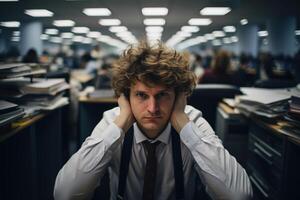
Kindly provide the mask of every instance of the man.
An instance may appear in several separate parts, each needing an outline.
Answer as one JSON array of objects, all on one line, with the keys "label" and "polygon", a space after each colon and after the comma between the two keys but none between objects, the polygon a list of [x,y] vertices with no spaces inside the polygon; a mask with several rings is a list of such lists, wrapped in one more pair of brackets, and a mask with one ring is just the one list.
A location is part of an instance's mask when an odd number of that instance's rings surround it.
[{"label": "man", "polygon": [[[92,132],[91,136],[87,138],[78,152],[74,154],[60,171],[56,180],[54,192],[55,199],[90,199],[93,195],[95,188],[101,184],[101,179],[108,168],[110,178],[111,199],[127,199],[131,200],[144,199],[194,199],[199,184],[204,184],[207,192],[213,199],[245,199],[251,197],[252,193],[251,185],[245,171],[222,145],[210,126],[202,116],[201,112],[190,106],[186,106],[186,97],[191,94],[196,82],[194,74],[188,70],[188,59],[177,52],[169,49],[162,44],[151,46],[144,42],[129,48],[113,66],[113,76],[112,85],[118,98],[119,107],[105,112],[103,118]],[[197,177],[201,178],[201,183],[197,183]]]}]

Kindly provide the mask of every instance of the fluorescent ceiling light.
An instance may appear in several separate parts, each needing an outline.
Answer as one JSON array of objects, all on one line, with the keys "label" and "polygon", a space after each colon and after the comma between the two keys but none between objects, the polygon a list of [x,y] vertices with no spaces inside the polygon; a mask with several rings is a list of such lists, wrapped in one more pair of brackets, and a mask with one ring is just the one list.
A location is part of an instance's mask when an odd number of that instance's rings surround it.
[{"label": "fluorescent ceiling light", "polygon": [[0,0],[0,2],[17,2],[19,0]]},{"label": "fluorescent ceiling light", "polygon": [[102,34],[100,32],[92,31],[88,33],[87,36],[88,37],[93,38],[97,38]]},{"label": "fluorescent ceiling light", "polygon": [[268,36],[268,32],[266,31],[258,31],[258,36],[260,37],[264,37]]},{"label": "fluorescent ceiling light", "polygon": [[214,37],[224,37],[225,35],[226,34],[222,31],[213,31],[212,33]]},{"label": "fluorescent ceiling light", "polygon": [[90,38],[84,38],[82,41],[83,44],[88,44],[92,43],[92,39]]},{"label": "fluorescent ceiling light", "polygon": [[109,16],[111,15],[111,11],[107,8],[84,8],[82,12],[88,16]]},{"label": "fluorescent ceiling light", "polygon": [[149,26],[145,28],[146,30],[146,32],[162,32],[163,31],[163,27],[159,26]]},{"label": "fluorescent ceiling light", "polygon": [[268,45],[268,41],[265,37],[263,40],[263,44],[266,45]]},{"label": "fluorescent ceiling light", "polygon": [[127,31],[125,32],[120,32],[115,34],[119,37],[124,37],[133,36],[131,32]]},{"label": "fluorescent ceiling light", "polygon": [[109,31],[114,33],[119,32],[123,32],[128,30],[127,27],[123,26],[113,26],[109,28]]},{"label": "fluorescent ceiling light", "polygon": [[142,14],[145,16],[164,16],[168,14],[168,9],[164,7],[144,7],[146,8],[142,8]]},{"label": "fluorescent ceiling light", "polygon": [[197,32],[201,29],[199,27],[195,26],[182,26],[181,29],[182,31],[187,32],[194,32],[192,33]]},{"label": "fluorescent ceiling light", "polygon": [[48,40],[49,38],[49,36],[45,34],[41,34],[40,37],[41,40]]},{"label": "fluorescent ceiling light", "polygon": [[51,35],[57,35],[59,31],[56,29],[46,29],[45,32],[46,34]]},{"label": "fluorescent ceiling light", "polygon": [[72,40],[72,41],[76,42],[80,42],[85,38],[83,36],[74,36]]},{"label": "fluorescent ceiling light", "polygon": [[99,19],[99,24],[103,26],[117,26],[121,24],[121,21],[118,19],[101,19],[100,21]]},{"label": "fluorescent ceiling light", "polygon": [[63,32],[65,33],[61,33],[61,38],[68,39],[72,38],[74,34],[70,32]]},{"label": "fluorescent ceiling light", "polygon": [[2,26],[11,28],[18,27],[20,26],[20,22],[16,21],[7,21],[5,22],[0,22],[1,27]]},{"label": "fluorescent ceiling light", "polygon": [[203,8],[200,12],[201,15],[225,15],[231,11],[232,10],[228,7],[205,7],[207,8]]},{"label": "fluorescent ceiling light", "polygon": [[143,25],[150,26],[161,26],[165,24],[165,19],[161,18],[147,18],[149,19],[144,19],[143,23],[145,24]]},{"label": "fluorescent ceiling light", "polygon": [[193,34],[187,32],[179,31],[176,33],[177,36],[182,37],[189,37]]},{"label": "fluorescent ceiling light", "polygon": [[203,43],[203,42],[207,42],[207,39],[203,36],[199,36],[195,38],[198,42]]},{"label": "fluorescent ceiling light", "polygon": [[231,39],[228,37],[223,38],[222,40],[224,44],[228,44],[232,43]]},{"label": "fluorescent ceiling light", "polygon": [[72,30],[73,33],[82,34],[88,33],[90,29],[87,27],[73,27]]},{"label": "fluorescent ceiling light", "polygon": [[215,38],[213,34],[209,33],[210,34],[205,34],[204,36],[206,40],[214,40]]},{"label": "fluorescent ceiling light", "polygon": [[233,26],[224,26],[223,29],[225,32],[235,32],[236,30],[237,29]]},{"label": "fluorescent ceiling light", "polygon": [[29,15],[33,17],[51,17],[55,14],[54,13],[48,10],[44,9],[27,9],[29,10],[25,10],[25,14]]},{"label": "fluorescent ceiling light", "polygon": [[11,41],[15,42],[19,42],[20,41],[20,37],[13,37],[12,36]]},{"label": "fluorescent ceiling light", "polygon": [[212,20],[208,18],[192,18],[187,22],[191,25],[200,26],[206,26],[211,24],[212,22]]},{"label": "fluorescent ceiling light", "polygon": [[248,24],[248,20],[246,19],[241,19],[240,21],[241,25],[245,25]]},{"label": "fluorescent ceiling light", "polygon": [[51,37],[50,40],[51,42],[56,43],[61,43],[63,41],[62,38],[58,37]]},{"label": "fluorescent ceiling light", "polygon": [[220,40],[218,39],[214,40],[213,39],[212,44],[215,46],[220,46],[222,44]]},{"label": "fluorescent ceiling light", "polygon": [[300,30],[296,30],[295,33],[295,35],[300,35]]},{"label": "fluorescent ceiling light", "polygon": [[61,27],[70,27],[75,25],[75,22],[71,20],[54,20],[53,23],[54,26]]},{"label": "fluorescent ceiling light", "polygon": [[14,31],[13,34],[13,36],[20,36],[20,31]]},{"label": "fluorescent ceiling light", "polygon": [[236,36],[232,36],[231,38],[232,42],[238,42],[238,37]]}]

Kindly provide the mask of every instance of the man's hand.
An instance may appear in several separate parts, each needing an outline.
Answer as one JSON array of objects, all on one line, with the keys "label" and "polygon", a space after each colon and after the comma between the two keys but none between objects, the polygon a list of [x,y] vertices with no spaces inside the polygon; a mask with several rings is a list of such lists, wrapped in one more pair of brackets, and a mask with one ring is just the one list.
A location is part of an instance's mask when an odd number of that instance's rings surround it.
[{"label": "man's hand", "polygon": [[135,121],[135,119],[131,110],[130,104],[127,98],[122,94],[118,99],[118,104],[120,108],[120,115],[115,119],[114,123],[126,133],[131,126],[132,126]]},{"label": "man's hand", "polygon": [[185,107],[187,103],[187,99],[185,94],[183,93],[181,93],[177,95],[174,106],[173,111],[171,117],[171,123],[172,125],[179,134],[181,130],[189,121],[189,119],[188,117],[184,111]]}]

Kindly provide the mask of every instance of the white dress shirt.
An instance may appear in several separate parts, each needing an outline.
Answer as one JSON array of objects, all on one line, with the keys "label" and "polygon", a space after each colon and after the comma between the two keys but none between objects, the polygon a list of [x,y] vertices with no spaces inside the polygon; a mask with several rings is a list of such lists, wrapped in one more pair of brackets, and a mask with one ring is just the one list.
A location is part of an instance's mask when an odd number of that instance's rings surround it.
[{"label": "white dress shirt", "polygon": [[[185,110],[190,120],[182,129],[180,133],[182,158],[183,164],[185,200],[193,199],[195,192],[195,182],[197,173],[205,185],[207,193],[214,199],[245,199],[252,196],[252,190],[250,182],[245,171],[232,155],[230,155],[205,119],[202,117],[201,112],[190,106],[186,106]],[[87,138],[78,151],[69,160],[60,171],[57,176],[54,191],[54,195],[55,199],[91,199],[95,188],[101,184],[101,179],[108,167],[110,178],[111,199],[116,199],[118,191],[119,171],[122,146],[124,135],[123,131],[118,127],[113,122],[120,111],[118,107],[104,113],[103,118],[94,129],[91,135]],[[171,127],[170,122],[165,129],[155,140],[161,142],[156,149],[157,164],[158,162],[155,191],[155,199],[160,200],[171,200],[176,199],[173,159],[172,156],[172,143],[170,135]],[[134,136],[124,198],[131,200],[137,200],[142,198],[144,169],[146,164],[146,155],[142,142],[149,139],[146,138],[135,123],[134,126]]]}]

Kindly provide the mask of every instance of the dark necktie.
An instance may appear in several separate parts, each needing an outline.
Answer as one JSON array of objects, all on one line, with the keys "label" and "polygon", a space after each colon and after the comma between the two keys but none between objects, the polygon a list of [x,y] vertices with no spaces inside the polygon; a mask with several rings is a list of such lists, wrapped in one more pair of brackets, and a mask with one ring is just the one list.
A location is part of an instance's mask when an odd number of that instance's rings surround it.
[{"label": "dark necktie", "polygon": [[146,142],[143,142],[145,149],[146,147],[147,154],[147,158],[145,172],[144,180],[143,195],[143,200],[153,200],[154,198],[154,192],[156,176],[157,162],[155,153],[156,147],[159,143],[160,142],[151,143],[148,141],[144,141]]}]

